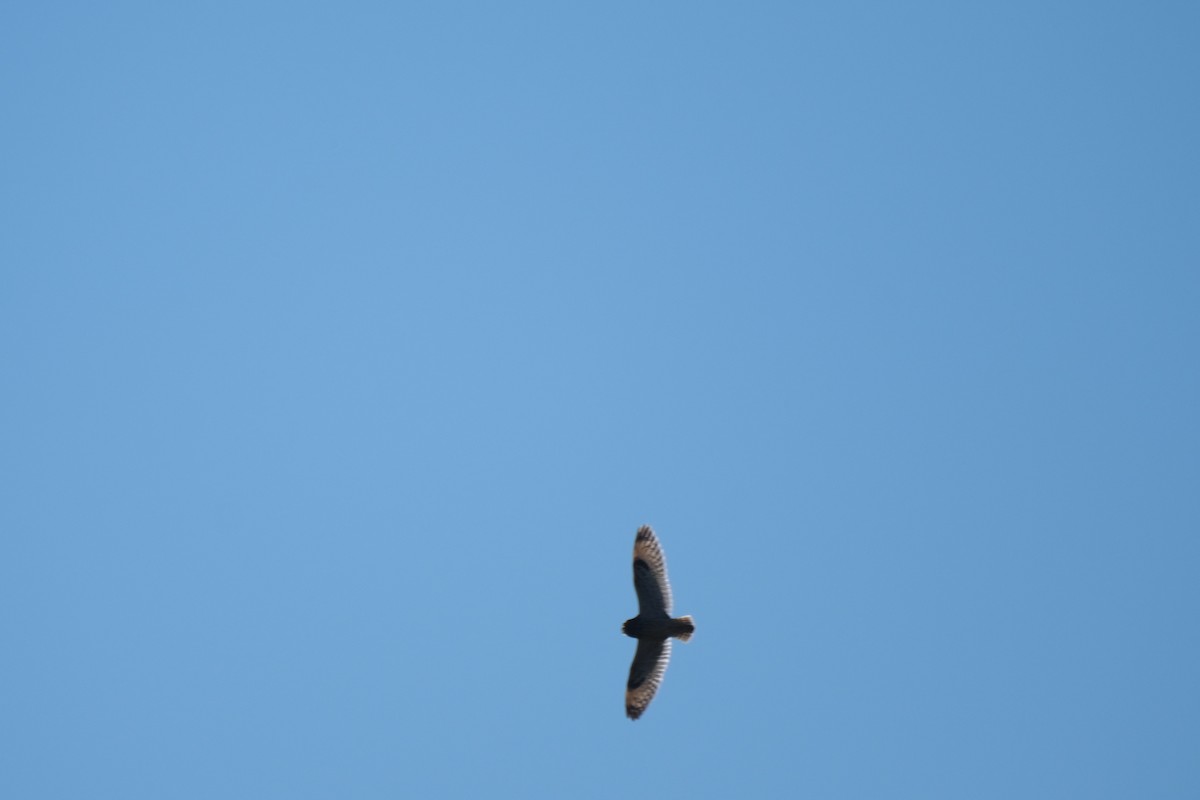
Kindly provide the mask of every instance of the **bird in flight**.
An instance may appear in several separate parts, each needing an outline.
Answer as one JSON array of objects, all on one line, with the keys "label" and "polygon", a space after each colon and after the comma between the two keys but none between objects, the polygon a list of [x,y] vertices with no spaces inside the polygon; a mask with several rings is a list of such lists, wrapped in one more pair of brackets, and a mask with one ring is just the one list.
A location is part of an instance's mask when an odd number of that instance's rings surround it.
[{"label": "bird in flight", "polygon": [[670,637],[687,642],[696,628],[690,616],[671,618],[672,598],[663,552],[656,536],[650,526],[641,526],[636,535],[633,556],[634,585],[638,600],[639,612],[637,616],[626,621],[622,627],[625,634],[638,640],[636,652],[631,666],[625,698],[626,714],[631,719],[638,719],[649,705],[662,681],[670,654]]}]

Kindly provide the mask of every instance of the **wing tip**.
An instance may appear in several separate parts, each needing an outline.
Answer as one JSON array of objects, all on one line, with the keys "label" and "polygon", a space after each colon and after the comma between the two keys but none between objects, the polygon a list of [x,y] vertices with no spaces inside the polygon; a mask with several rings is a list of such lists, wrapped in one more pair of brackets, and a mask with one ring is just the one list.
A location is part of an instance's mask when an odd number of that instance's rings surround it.
[{"label": "wing tip", "polygon": [[643,715],[653,698],[653,691],[648,698],[643,694],[639,697],[634,690],[630,690],[626,692],[625,703],[625,711],[628,718],[632,720],[637,720]]},{"label": "wing tip", "polygon": [[662,547],[652,529],[648,525],[641,527],[638,531],[633,549],[634,559],[642,559],[653,569],[660,572],[665,570],[665,562]]}]

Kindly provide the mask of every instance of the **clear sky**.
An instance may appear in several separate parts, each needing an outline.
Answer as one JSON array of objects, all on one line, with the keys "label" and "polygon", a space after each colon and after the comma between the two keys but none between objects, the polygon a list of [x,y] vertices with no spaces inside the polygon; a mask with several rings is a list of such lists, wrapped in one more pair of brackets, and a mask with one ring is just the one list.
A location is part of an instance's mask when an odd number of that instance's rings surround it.
[{"label": "clear sky", "polygon": [[[0,796],[7,798],[952,798],[1197,798],[1200,788],[1200,18],[1196,3],[302,3],[11,3],[0,14]],[[636,610],[629,563],[635,529],[648,522],[661,535],[680,612],[695,615],[696,638],[677,647],[662,690],[641,721],[624,719],[622,691],[635,644],[619,628]]]}]

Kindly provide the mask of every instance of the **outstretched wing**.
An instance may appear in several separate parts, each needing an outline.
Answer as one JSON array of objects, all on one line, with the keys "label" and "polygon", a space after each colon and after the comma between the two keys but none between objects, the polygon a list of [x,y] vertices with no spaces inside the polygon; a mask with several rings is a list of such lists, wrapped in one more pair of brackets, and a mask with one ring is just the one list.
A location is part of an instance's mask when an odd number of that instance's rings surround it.
[{"label": "outstretched wing", "polygon": [[639,604],[639,615],[649,617],[670,616],[672,604],[671,592],[664,558],[661,547],[652,529],[648,526],[643,526],[638,530],[635,540],[633,559],[634,584]]},{"label": "outstretched wing", "polygon": [[662,681],[669,660],[670,640],[656,640],[640,639],[631,667],[625,698],[626,712],[629,719],[638,719],[652,700]]}]

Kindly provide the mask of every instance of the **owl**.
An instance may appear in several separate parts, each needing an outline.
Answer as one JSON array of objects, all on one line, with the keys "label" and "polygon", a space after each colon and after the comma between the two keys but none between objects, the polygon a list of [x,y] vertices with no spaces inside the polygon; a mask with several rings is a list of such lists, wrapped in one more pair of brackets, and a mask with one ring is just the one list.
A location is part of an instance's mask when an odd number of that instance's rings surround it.
[{"label": "owl", "polygon": [[643,526],[637,531],[633,555],[633,576],[639,607],[639,615],[626,621],[622,629],[625,634],[639,640],[630,671],[625,698],[626,714],[631,719],[637,720],[649,705],[662,681],[670,654],[670,638],[677,638],[685,642],[690,639],[695,629],[691,616],[671,618],[672,597],[662,550],[657,538],[650,526]]}]

